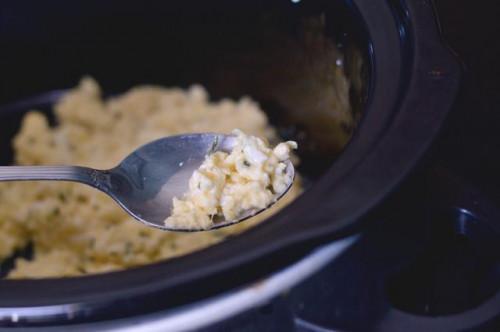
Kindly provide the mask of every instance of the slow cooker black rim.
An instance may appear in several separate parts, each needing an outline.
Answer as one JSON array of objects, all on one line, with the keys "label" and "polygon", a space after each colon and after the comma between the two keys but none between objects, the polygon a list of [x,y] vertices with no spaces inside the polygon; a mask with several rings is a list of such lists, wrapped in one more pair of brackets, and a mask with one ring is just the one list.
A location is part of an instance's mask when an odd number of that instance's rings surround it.
[{"label": "slow cooker black rim", "polygon": [[[391,7],[365,0],[354,1],[361,16],[369,28],[373,49],[374,84],[365,120],[361,124],[359,130],[340,159],[332,167],[321,181],[293,204],[267,222],[247,232],[244,236],[233,239],[194,255],[185,256],[175,260],[121,272],[67,279],[27,280],[3,280],[0,284],[0,307],[33,307],[42,305],[96,302],[100,303],[152,293],[232,268],[254,260],[280,248],[317,237],[332,239],[342,237],[357,231],[356,220],[385,196],[408,172],[426,149],[439,128],[450,106],[457,88],[459,70],[456,63],[441,43],[428,1],[409,1],[398,14],[393,12]],[[404,97],[398,100],[397,94],[402,79],[400,59],[409,62],[411,74]],[[325,200],[344,196],[346,188],[352,192],[353,188],[363,189],[364,197],[357,196],[355,200],[334,200],[334,204],[324,204]],[[405,58],[402,51],[401,40],[411,41],[410,46],[414,48],[411,59]],[[412,141],[394,142],[394,135],[401,137],[401,132],[406,133]],[[391,161],[391,170],[386,165],[373,166],[381,157]],[[376,84],[385,78],[391,73],[391,80],[386,80],[385,92],[379,93],[381,86]],[[187,268],[185,272],[176,274],[175,268],[181,265]],[[418,118],[410,116],[416,105],[420,113]],[[376,171],[386,171],[383,178],[374,178]],[[402,21],[407,25],[403,27],[407,36],[399,35]],[[336,223],[329,223],[325,219],[332,216],[333,211]],[[396,71],[388,73],[379,69],[394,67]],[[388,53],[392,56],[399,54],[396,58],[384,58],[380,55]],[[238,252],[243,254],[227,257],[226,252]],[[415,125],[415,121],[428,125],[425,129]],[[363,208],[352,210],[353,204],[359,206],[363,199]],[[362,139],[378,137],[377,141],[366,142]],[[370,122],[373,117],[380,119],[381,124]],[[399,151],[398,160],[394,160],[394,151]],[[377,193],[365,191],[368,181],[370,189]],[[370,128],[373,132],[371,136],[365,135]],[[320,197],[324,205],[317,204]],[[399,101],[398,111],[393,110]],[[61,307],[60,315],[67,310]],[[171,275],[168,279],[157,277]],[[395,22],[394,14],[401,22]],[[307,220],[298,217],[308,215]],[[364,154],[359,154],[360,149],[365,150]],[[415,134],[415,127],[421,130]],[[311,206],[317,206],[311,213]],[[297,222],[291,223],[291,217]],[[305,228],[304,222],[311,228]],[[422,101],[422,96],[429,97]]]}]

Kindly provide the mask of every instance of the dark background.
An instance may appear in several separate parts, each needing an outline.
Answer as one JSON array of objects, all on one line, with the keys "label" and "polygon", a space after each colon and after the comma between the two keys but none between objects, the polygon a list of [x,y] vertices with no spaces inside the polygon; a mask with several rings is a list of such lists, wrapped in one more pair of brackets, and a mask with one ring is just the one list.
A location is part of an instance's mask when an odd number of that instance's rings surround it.
[{"label": "dark background", "polygon": [[492,0],[471,1],[467,0],[435,0],[436,6],[439,16],[444,39],[458,55],[464,66],[464,73],[461,91],[440,139],[435,146],[435,153],[442,162],[491,196],[496,202],[500,204],[500,193],[498,189],[500,184],[500,37],[500,2]]},{"label": "dark background", "polygon": [[[442,134],[435,147],[435,154],[439,161],[480,187],[500,204],[500,193],[497,189],[500,184],[500,115],[499,111],[500,99],[500,3],[495,0],[435,0],[436,8],[439,14],[444,38],[464,64],[464,74],[461,92]],[[13,58],[22,57],[22,62],[26,64],[25,71],[33,74],[21,84],[29,91],[45,91],[62,86],[46,86],[50,80],[50,68],[41,68],[37,63],[39,57],[45,58],[50,51],[35,45],[24,52],[15,52],[11,49],[12,45],[0,43],[0,73],[12,71],[9,64]],[[9,36],[1,35],[7,28],[22,32],[25,25],[36,24],[37,11],[42,10],[46,4],[29,1],[6,1],[13,10],[0,9],[0,33],[2,40]],[[6,80],[0,80],[0,99],[3,103],[27,96],[25,92],[19,91]],[[59,2],[60,6],[65,4],[67,13],[72,14],[57,20],[69,20],[81,10],[79,3]],[[74,84],[74,77],[82,76],[78,66],[62,74],[68,81],[67,87]],[[25,7],[30,8],[31,16],[22,11],[26,17],[22,19],[17,18],[15,13]],[[96,14],[102,7],[110,6],[103,2],[90,1],[87,6],[96,6]],[[127,81],[125,75],[121,78],[124,88],[137,83]],[[36,31],[40,38],[46,38],[47,31]],[[118,68],[123,59],[113,59]],[[78,48],[68,45],[72,52],[78,52]],[[68,33],[66,43],[75,37]],[[108,26],[108,32],[113,32],[113,26]],[[153,77],[148,77],[148,82],[154,82]],[[65,35],[62,29],[61,33],[63,40]],[[90,23],[87,29],[93,29]],[[15,23],[22,25],[16,28]],[[122,36],[126,39],[132,36]],[[88,60],[82,59],[83,64]],[[145,69],[139,66],[138,70]],[[36,77],[43,78],[37,81]],[[134,13],[129,13],[132,18]]]},{"label": "dark background", "polygon": [[[464,71],[462,89],[444,130],[434,149],[438,160],[483,189],[500,203],[500,193],[497,189],[500,184],[500,114],[498,109],[500,104],[500,3],[495,0],[435,0],[445,40],[456,53],[464,65]],[[27,79],[22,84],[26,91],[45,91],[61,87],[61,85],[47,86],[48,82],[60,82],[62,78],[50,79],[51,68],[42,68],[38,64],[38,57],[46,58],[50,51],[33,44],[32,48],[20,53],[12,49],[12,44],[0,42],[0,69],[8,75],[12,69],[9,63],[18,57],[26,66],[25,71],[31,73],[31,79]],[[23,26],[36,25],[37,11],[43,11],[46,4],[23,0],[6,2],[12,10],[0,9],[0,35],[4,41],[9,37],[8,31],[12,30],[20,33],[16,38],[22,38]],[[0,102],[4,103],[25,97],[27,93],[16,88],[6,80],[0,80]],[[72,15],[77,15],[83,3],[71,3],[58,1],[59,5],[64,6],[68,16],[56,18],[60,21],[72,20]],[[63,29],[59,37],[71,52],[67,55],[74,58],[79,49],[70,43],[75,37],[69,31],[66,36]],[[74,77],[81,77],[81,69],[79,65],[59,75],[66,77],[68,87],[74,84]],[[110,7],[104,2],[89,1],[86,6],[90,7],[95,6],[97,16],[101,7]],[[120,80],[125,88],[138,83],[127,81],[124,73]],[[127,67],[123,59],[114,59],[115,67]],[[34,34],[42,38],[52,38],[45,36],[50,32],[41,30]],[[16,11],[23,12],[23,18],[16,17]],[[112,33],[114,28],[111,24],[106,31]],[[148,82],[154,82],[154,77],[147,77]],[[146,2],[143,7],[148,8],[152,3]],[[82,59],[80,65],[92,60]],[[22,8],[31,8],[28,13]],[[149,71],[139,66],[138,70]],[[128,17],[132,18],[134,13],[129,13]],[[92,23],[86,29],[93,29]],[[126,35],[123,39],[135,37]],[[149,63],[144,63],[142,67],[147,67]],[[97,77],[105,85],[103,78]],[[179,61],[186,61],[185,56]]]}]

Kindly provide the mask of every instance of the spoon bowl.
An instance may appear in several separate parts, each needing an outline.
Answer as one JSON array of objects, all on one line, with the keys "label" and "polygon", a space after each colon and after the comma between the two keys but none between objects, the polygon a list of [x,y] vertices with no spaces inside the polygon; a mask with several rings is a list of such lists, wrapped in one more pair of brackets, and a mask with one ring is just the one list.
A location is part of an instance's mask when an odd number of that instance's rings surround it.
[{"label": "spoon bowl", "polygon": [[292,164],[288,159],[286,170],[291,180],[285,191],[276,195],[270,205],[264,209],[251,209],[244,212],[234,220],[216,220],[210,229],[187,229],[167,227],[164,222],[169,217],[172,210],[172,201],[174,197],[180,198],[188,191],[190,178],[194,171],[198,169],[205,159],[206,155],[219,151],[230,153],[236,143],[235,136],[210,133],[200,133],[166,137],[149,143],[142,146],[129,155],[117,166],[108,170],[97,170],[85,167],[75,166],[0,166],[0,181],[35,180],[47,180],[74,181],[86,184],[96,188],[111,196],[123,209],[136,219],[148,226],[171,231],[198,231],[214,229],[228,226],[247,219],[263,211],[280,199],[288,190],[293,182],[295,172]]}]

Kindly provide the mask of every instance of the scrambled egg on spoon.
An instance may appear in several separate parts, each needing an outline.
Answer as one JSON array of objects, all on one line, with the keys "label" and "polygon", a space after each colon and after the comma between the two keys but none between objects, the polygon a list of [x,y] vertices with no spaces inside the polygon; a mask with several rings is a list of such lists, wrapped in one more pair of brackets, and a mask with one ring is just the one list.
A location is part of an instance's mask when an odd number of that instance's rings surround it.
[{"label": "scrambled egg on spoon", "polygon": [[189,189],[182,199],[174,198],[172,215],[164,221],[166,226],[173,229],[209,229],[214,225],[216,217],[221,217],[225,220],[235,220],[245,211],[256,209],[261,211],[272,203],[276,196],[284,192],[293,179],[286,171],[286,165],[285,161],[289,159],[291,150],[297,148],[297,143],[293,141],[279,143],[273,150],[260,138],[247,135],[238,129],[232,132],[236,137],[236,143],[231,153],[219,151],[209,155],[198,169],[194,172],[189,181]]}]

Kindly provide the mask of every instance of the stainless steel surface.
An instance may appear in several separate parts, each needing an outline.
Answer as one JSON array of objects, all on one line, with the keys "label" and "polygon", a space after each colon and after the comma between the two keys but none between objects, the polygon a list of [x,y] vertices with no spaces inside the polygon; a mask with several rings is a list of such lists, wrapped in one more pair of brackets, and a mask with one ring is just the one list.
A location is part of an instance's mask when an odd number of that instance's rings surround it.
[{"label": "stainless steel surface", "polygon": [[[136,219],[149,226],[165,230],[178,231],[200,231],[204,229],[183,229],[166,227],[164,221],[170,215],[173,197],[181,197],[188,189],[189,179],[193,173],[204,161],[206,155],[218,151],[230,152],[234,145],[234,136],[228,135],[205,133],[166,137],[147,144],[139,148],[128,156],[116,167],[109,170],[97,170],[85,167],[75,166],[0,166],[0,181],[54,180],[59,181],[71,181],[86,184],[98,189],[112,197],[121,207]],[[264,210],[248,210],[235,220],[222,220],[216,223],[211,229],[223,227],[245,220]],[[294,166],[288,160],[287,171],[293,180],[294,172]],[[284,195],[286,191],[275,197],[274,203]]]}]

